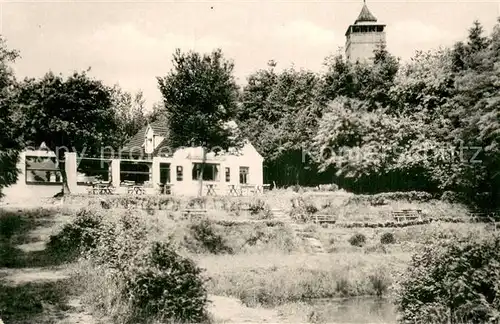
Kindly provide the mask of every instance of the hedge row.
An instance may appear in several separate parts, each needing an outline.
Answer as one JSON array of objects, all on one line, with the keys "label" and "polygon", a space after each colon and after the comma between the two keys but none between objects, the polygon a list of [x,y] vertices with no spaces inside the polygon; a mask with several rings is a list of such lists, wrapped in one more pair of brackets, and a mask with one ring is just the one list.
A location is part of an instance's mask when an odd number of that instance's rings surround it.
[{"label": "hedge row", "polygon": [[360,204],[367,203],[374,206],[386,204],[387,200],[405,200],[409,202],[426,202],[434,198],[430,193],[425,192],[413,191],[407,192],[393,192],[381,193],[373,195],[356,195],[351,197],[347,200],[346,205],[355,204]]},{"label": "hedge row", "polygon": [[403,227],[428,224],[432,222],[462,223],[469,223],[474,222],[489,223],[494,221],[486,219],[470,219],[464,218],[442,217],[439,218],[429,218],[420,220],[400,222],[389,222],[381,223],[383,222],[373,223],[364,222],[342,223],[334,223],[334,226],[345,228],[392,228]]}]

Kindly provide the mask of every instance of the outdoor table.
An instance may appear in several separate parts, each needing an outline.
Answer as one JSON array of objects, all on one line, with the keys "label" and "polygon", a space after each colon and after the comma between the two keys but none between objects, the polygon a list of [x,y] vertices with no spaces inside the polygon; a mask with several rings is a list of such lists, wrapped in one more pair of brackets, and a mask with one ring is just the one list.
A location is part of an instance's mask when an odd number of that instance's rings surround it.
[{"label": "outdoor table", "polygon": [[109,183],[92,183],[92,193],[95,194],[112,194],[112,188]]},{"label": "outdoor table", "polygon": [[232,184],[229,185],[229,190],[228,194],[231,196],[239,196],[240,194],[240,192],[239,194],[236,188],[236,185]]},{"label": "outdoor table", "polygon": [[165,194],[170,195],[172,191],[172,188],[173,184],[167,183],[161,184],[161,183],[159,184],[160,188],[160,192],[161,194]]},{"label": "outdoor table", "polygon": [[244,191],[247,195],[251,190],[253,194],[254,192],[255,194],[255,187],[257,186],[253,185],[241,185],[241,192],[242,196]]},{"label": "outdoor table", "polygon": [[215,196],[216,194],[214,186],[216,185],[212,184],[208,184],[206,185],[207,189],[207,196],[211,195]]},{"label": "outdoor table", "polygon": [[132,193],[139,194],[143,194],[145,193],[143,187],[139,185],[133,185],[131,189],[132,189]]},{"label": "outdoor table", "polygon": [[144,190],[142,186],[134,184],[125,184],[128,188],[127,192],[129,193],[127,194],[144,194]]}]

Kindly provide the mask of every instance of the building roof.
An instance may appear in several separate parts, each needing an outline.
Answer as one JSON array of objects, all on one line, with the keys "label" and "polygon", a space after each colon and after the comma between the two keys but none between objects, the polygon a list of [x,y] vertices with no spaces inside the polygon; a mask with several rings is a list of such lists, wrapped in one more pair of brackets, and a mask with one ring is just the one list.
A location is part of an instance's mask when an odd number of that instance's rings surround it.
[{"label": "building roof", "polygon": [[367,3],[364,3],[362,9],[355,22],[355,24],[357,24],[363,22],[377,22],[377,20],[375,16],[370,12],[366,4]]},{"label": "building roof", "polygon": [[[169,145],[168,136],[168,129],[166,126],[164,121],[157,121],[145,126],[127,141],[120,151],[121,155],[129,155],[147,157],[160,156],[170,155],[174,153]],[[157,145],[153,152],[149,154],[145,152],[145,136],[149,125],[151,127],[155,136],[162,136],[163,138],[161,142]],[[224,127],[236,132],[238,129],[238,125],[233,121],[229,121],[225,123]]]},{"label": "building roof", "polygon": [[[167,137],[168,133],[168,130],[166,126],[164,121],[156,121],[147,125],[142,128],[133,136],[129,139],[123,147],[120,152],[127,154],[131,152],[135,155],[139,155],[143,156],[147,155],[144,150],[144,144],[146,132],[149,126],[151,127],[155,136]],[[165,146],[165,139],[159,144]],[[155,151],[156,151],[160,148],[158,147]]]},{"label": "building roof", "polygon": [[154,134],[157,135],[165,137],[168,135],[168,130],[166,126],[164,121],[156,121],[149,124],[153,130]]}]

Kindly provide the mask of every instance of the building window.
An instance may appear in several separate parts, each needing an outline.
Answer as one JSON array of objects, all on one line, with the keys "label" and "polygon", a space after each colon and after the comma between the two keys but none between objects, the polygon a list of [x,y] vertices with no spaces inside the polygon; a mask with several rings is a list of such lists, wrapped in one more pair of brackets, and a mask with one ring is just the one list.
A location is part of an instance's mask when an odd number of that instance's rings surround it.
[{"label": "building window", "polygon": [[149,185],[152,178],[151,170],[152,171],[152,162],[142,162],[124,161],[120,161],[120,182],[133,182],[137,184]]},{"label": "building window", "polygon": [[111,165],[110,160],[104,160],[88,158],[82,158],[78,160],[77,173],[77,184],[81,185],[100,181],[105,182],[109,182],[111,179],[110,175],[111,173]]},{"label": "building window", "polygon": [[239,172],[240,184],[246,184],[248,183],[249,167],[240,167]]},{"label": "building window", "polygon": [[[212,164],[206,163],[204,167],[203,174],[203,180],[206,181],[219,181],[219,165],[217,164]],[[202,163],[193,163],[192,175],[192,179],[194,180],[198,180],[201,172]]]},{"label": "building window", "polygon": [[25,179],[26,183],[31,184],[62,184],[62,175],[59,168],[56,157],[46,157],[30,156],[26,156],[25,161]]},{"label": "building window", "polygon": [[181,166],[177,166],[176,169],[176,180],[179,181],[183,181],[183,167]]},{"label": "building window", "polygon": [[227,167],[225,169],[225,180],[226,182],[230,182],[230,169],[231,168]]}]

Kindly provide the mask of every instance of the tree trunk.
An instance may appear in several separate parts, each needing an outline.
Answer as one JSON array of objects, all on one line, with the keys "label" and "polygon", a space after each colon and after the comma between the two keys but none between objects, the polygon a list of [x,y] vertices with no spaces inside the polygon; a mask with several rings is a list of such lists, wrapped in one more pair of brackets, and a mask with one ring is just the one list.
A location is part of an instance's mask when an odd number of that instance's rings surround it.
[{"label": "tree trunk", "polygon": [[198,192],[198,196],[200,196],[201,198],[203,191],[203,177],[206,160],[206,151],[204,147],[202,147],[202,161],[200,171],[198,175],[199,188]]},{"label": "tree trunk", "polygon": [[69,188],[67,176],[66,172],[65,163],[63,164],[59,163],[59,168],[61,173],[63,185],[62,188],[62,196],[71,194],[70,188]]}]

